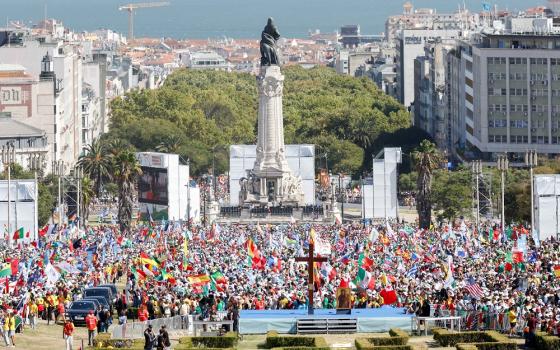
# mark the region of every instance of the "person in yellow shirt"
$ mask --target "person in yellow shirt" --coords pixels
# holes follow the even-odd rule
[[[38,314],[38,308],[37,304],[33,301],[30,301],[28,305],[29,312],[29,316],[30,324],[31,329],[36,329],[37,320]]]
[[[515,307],[511,307],[507,313],[507,316],[510,324],[510,328],[509,335],[510,337],[515,335],[515,330],[517,322],[517,315],[515,311]]]
[[[12,310],[8,310],[8,313],[4,321],[4,335],[7,346],[11,346],[10,345],[15,347],[15,337],[16,321],[15,316]]]

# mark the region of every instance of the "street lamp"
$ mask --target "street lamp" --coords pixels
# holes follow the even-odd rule
[[[29,170],[34,173],[35,191],[35,200],[36,202],[34,208],[35,208],[34,213],[34,226],[33,240],[36,240],[36,235],[38,231],[38,205],[39,201],[38,194],[38,172],[42,170],[44,158],[42,154],[38,152],[33,152],[29,154]]]
[[[11,190],[11,166],[15,161],[16,152],[14,143],[10,143],[1,147],[1,159],[2,163],[5,167],[7,172],[8,188],[8,211],[7,215],[8,243],[11,247],[12,240],[11,227],[11,198],[10,194]]]
[[[508,169],[509,165],[509,161],[507,157],[507,152],[506,154],[502,154],[498,156],[497,163],[498,169],[501,173],[501,224],[502,232],[505,232],[505,174]]]
[[[61,206],[62,206],[61,199],[61,178],[64,174],[64,171],[65,165],[63,160],[59,160],[57,161],[53,161],[52,164],[52,174],[58,178],[58,191],[57,210],[59,215],[58,224],[62,223],[62,219]]]
[[[527,150],[525,154],[525,164],[529,167],[530,171],[530,175],[531,207],[531,230],[533,233],[534,227],[534,187],[533,168],[538,165],[538,155],[536,150]]]
[[[475,176],[476,180],[476,202],[477,206],[476,219],[476,225],[478,231],[480,224],[480,201],[479,180],[480,176],[482,173],[482,164],[481,160],[476,160],[471,163],[472,171]]]
[[[79,229],[80,225],[81,220],[82,222],[81,213],[81,204],[82,206],[81,195],[83,174],[83,170],[80,166],[76,166],[74,170],[74,178],[77,182],[76,188],[77,192],[76,200],[77,204],[77,211],[76,215],[78,220],[77,226]]]

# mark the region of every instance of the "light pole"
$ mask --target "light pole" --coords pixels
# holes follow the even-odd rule
[[[497,163],[498,169],[501,173],[501,226],[502,232],[505,232],[505,174],[509,166],[509,162],[507,156],[507,152],[506,154],[502,154],[498,156]]]
[[[77,225],[78,229],[80,227],[80,223],[82,219],[81,216],[81,207],[82,203],[81,196],[81,190],[83,175],[83,171],[81,167],[77,166],[74,171],[74,177],[75,181],[77,181],[76,189],[77,195],[76,194],[77,209],[76,216],[78,220]]]
[[[58,220],[58,224],[62,224],[61,192],[61,178],[64,174],[64,162],[63,160],[59,160],[57,161],[53,161],[52,164],[52,174],[58,178],[58,197],[57,202]]]
[[[191,218],[190,214],[191,208],[190,203],[191,205],[190,198],[190,182],[191,184],[190,177],[190,159],[187,159],[187,165],[189,173],[189,176],[187,180],[188,181],[187,186],[187,224],[189,231],[191,228],[191,222],[190,224]]]
[[[7,215],[8,243],[10,247],[12,243],[11,218],[11,166],[15,161],[15,145],[12,143],[2,146],[1,152],[1,156],[2,164],[6,167],[8,184],[8,210]]]
[[[29,168],[34,174],[35,190],[35,194],[34,219],[34,231],[32,239],[35,240],[37,239],[38,225],[38,200],[39,202],[38,193],[38,172],[42,170],[43,166],[43,161],[44,159],[42,154],[38,152],[34,152],[29,154]]]
[[[525,164],[529,167],[530,171],[530,184],[531,206],[531,230],[533,233],[534,227],[534,185],[533,168],[538,166],[538,155],[536,150],[528,150],[525,154]]]
[[[476,202],[477,206],[476,219],[476,225],[477,231],[478,231],[480,224],[480,201],[479,180],[480,176],[482,173],[482,164],[481,160],[476,160],[472,162],[472,171],[475,176],[476,180]]]

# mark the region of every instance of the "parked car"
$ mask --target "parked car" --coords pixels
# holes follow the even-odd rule
[[[106,309],[111,310],[111,306],[110,305],[105,298],[106,297],[100,296],[87,296],[89,297],[85,297],[81,300],[94,300],[99,304],[100,304],[102,308]]]
[[[85,326],[85,318],[89,313],[92,309],[96,315],[97,313],[97,306],[99,303],[94,300],[77,300],[79,301],[74,301],[66,311],[66,317],[72,321],[75,325],[84,324]]]
[[[83,298],[85,298],[93,296],[100,296],[105,298],[107,302],[112,308],[113,304],[113,295],[110,288],[108,287],[91,287],[93,288],[88,288],[83,291]]]
[[[112,293],[113,299],[113,305],[116,301],[116,300],[118,293],[117,287],[113,284],[102,284],[97,286],[98,287],[106,287],[110,289]]]

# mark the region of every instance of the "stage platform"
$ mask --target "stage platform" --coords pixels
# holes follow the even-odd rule
[[[356,319],[358,333],[386,332],[391,328],[400,328],[406,331],[411,331],[411,318],[413,315],[405,314],[404,309],[385,306],[380,308],[358,309],[352,309],[350,314],[336,314],[336,310],[328,309],[316,309],[314,315],[308,315],[306,309],[290,310],[241,310],[239,320],[239,330],[240,334],[266,334],[269,330],[274,330],[280,333],[296,333],[296,323],[298,319]]]

